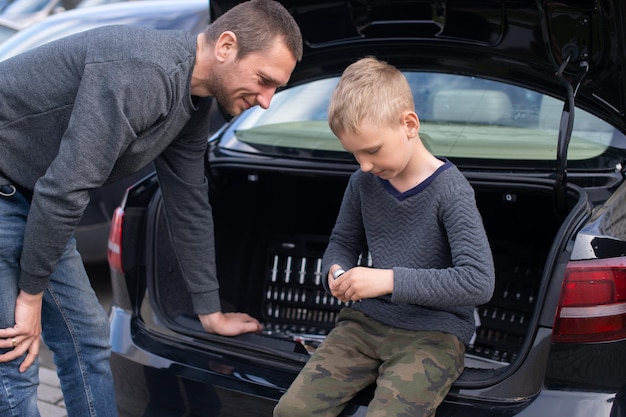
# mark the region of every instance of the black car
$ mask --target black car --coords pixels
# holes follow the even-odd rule
[[[323,291],[320,262],[349,176],[359,165],[344,151],[327,126],[326,113],[330,95],[344,67],[369,54],[401,68],[412,86],[421,123],[420,136],[432,152],[455,163],[472,184],[492,248],[496,269],[496,290],[490,302],[476,309],[476,334],[466,352],[466,368],[438,410],[436,416],[569,416],[625,416],[626,350],[626,33],[626,7],[622,1],[501,1],[481,0],[304,2],[283,1],[299,22],[306,41],[305,58],[296,68],[288,87],[276,93],[269,110],[254,108],[233,119],[208,140],[207,168],[213,212],[222,308],[249,313],[264,322],[264,333],[225,337],[205,333],[193,312],[165,224],[158,179],[151,175],[130,189],[114,220],[109,243],[112,286],[112,362],[121,416],[272,416],[272,408],[332,326],[342,304]],[[343,416],[364,416],[373,391],[365,390],[346,407]],[[210,2],[215,16],[218,2]],[[361,265],[369,265],[366,252]]]
[[[40,22],[22,30],[0,45],[0,60],[4,60],[50,41],[82,31],[105,25],[122,24],[149,27],[160,29],[177,29],[197,32],[205,28],[209,18],[208,0],[180,0],[176,2],[158,1],[130,1],[118,3],[112,0],[105,0],[117,4],[103,5],[106,1],[99,1],[84,1],[76,9],[49,17]],[[136,175],[90,191],[90,202],[85,211],[76,231],[77,248],[86,264],[94,264],[105,263],[107,258],[107,239],[114,210],[123,198],[126,188],[154,170],[149,166]]]

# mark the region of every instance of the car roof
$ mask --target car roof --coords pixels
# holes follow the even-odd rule
[[[199,31],[207,25],[209,16],[207,0],[178,0],[174,2],[159,0],[130,1],[71,10],[60,14],[51,16],[17,33],[0,45],[0,61],[50,41],[82,31],[100,26],[115,24],[121,24],[151,27],[159,29],[182,29],[192,31]]]
[[[291,77],[292,84],[339,73],[351,62],[366,55],[373,55],[400,67],[457,73],[514,83],[564,100],[575,94],[576,105],[608,121],[626,134],[626,3],[622,0],[591,1],[569,0],[554,2],[547,0],[387,0],[352,0],[334,1],[280,0],[299,22],[305,43],[305,55]],[[211,0],[212,19],[239,2],[238,0]]]

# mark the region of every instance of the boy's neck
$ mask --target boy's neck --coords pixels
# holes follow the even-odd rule
[[[416,152],[402,173],[388,181],[400,192],[405,192],[417,186],[433,175],[436,170],[444,164],[444,162],[433,155],[424,148],[421,152]]]

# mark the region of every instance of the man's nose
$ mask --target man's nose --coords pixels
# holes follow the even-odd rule
[[[275,94],[276,88],[266,88],[258,94],[257,98],[257,102],[260,107],[264,109],[265,109],[269,108],[271,100]]]

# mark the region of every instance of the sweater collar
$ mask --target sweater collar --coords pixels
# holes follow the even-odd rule
[[[399,191],[387,180],[378,177],[378,179],[386,190],[390,194],[400,201],[402,201],[409,197],[419,193],[425,189],[443,172],[453,166],[451,162],[446,158],[439,158],[445,163],[439,167],[438,167],[436,171],[423,181],[412,188],[404,192]]]

